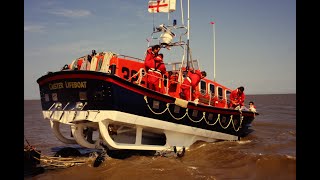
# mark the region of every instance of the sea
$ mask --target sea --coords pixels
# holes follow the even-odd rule
[[[106,155],[101,163],[98,167],[92,166],[99,152],[74,145],[65,144],[57,139],[51,130],[49,121],[43,119],[40,100],[24,100],[24,133],[25,145],[29,145],[41,152],[41,156],[48,157],[53,157],[60,150],[66,147],[70,147],[78,149],[84,156],[80,157],[79,163],[64,167],[57,167],[50,165],[50,161],[40,163],[44,168],[44,172],[32,175],[24,176],[24,179],[45,180],[61,180],[65,179],[70,180],[143,180],[204,180],[296,180],[296,94],[260,94],[258,95],[247,95],[245,101],[246,105],[251,101],[253,101],[259,114],[252,123],[252,132],[238,141],[221,141],[213,143],[201,142],[194,143],[181,157],[171,153],[138,153],[124,152],[130,154],[124,157]]]

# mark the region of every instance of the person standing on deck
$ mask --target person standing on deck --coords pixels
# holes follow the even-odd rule
[[[144,60],[145,66],[145,71],[146,69],[147,73],[150,68],[154,68],[155,65],[154,62],[155,57],[157,56],[161,48],[160,45],[155,45],[147,49],[146,53],[145,62]]]
[[[93,49],[91,55],[88,55],[84,57],[74,60],[72,63],[67,66],[65,65],[66,66],[62,69],[80,70],[90,70],[90,65],[92,57],[96,55],[96,51],[94,50]]]
[[[92,58],[96,55],[96,50],[92,50],[91,52],[91,56],[89,53],[86,57],[86,59],[83,63],[81,67],[82,70],[90,70],[91,62]]]
[[[158,92],[162,92],[162,86],[161,88],[163,74],[167,73],[166,72],[166,68],[163,61],[163,54],[158,54],[154,59],[154,66],[150,66],[147,73],[147,87],[150,89],[154,90]]]
[[[201,79],[207,76],[205,71],[196,70],[194,71],[189,71],[181,86],[183,96],[181,97],[184,99],[189,101],[190,100],[195,101],[193,102],[198,103],[199,99],[199,90],[198,85]]]
[[[235,109],[241,109],[242,106],[244,106],[245,96],[244,92],[244,88],[245,87],[241,86],[231,92],[230,97],[229,109],[230,108]]]
[[[147,87],[155,91],[158,86],[159,85],[155,85],[154,79],[156,79],[158,80],[158,77],[156,78],[154,77],[156,76],[159,76],[159,72],[155,71],[156,65],[156,60],[160,61],[159,60],[161,59],[158,58],[156,59],[161,48],[160,45],[155,45],[147,49],[146,53],[145,62],[144,60],[145,68],[145,69],[147,73]],[[162,58],[161,60],[162,61]]]

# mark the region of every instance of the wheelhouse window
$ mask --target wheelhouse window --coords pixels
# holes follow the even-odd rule
[[[230,90],[226,90],[226,96],[228,105],[230,102],[230,97],[231,91]]]
[[[206,93],[206,81],[202,80],[200,82],[200,93],[203,95],[207,94]]]
[[[208,91],[209,95],[211,95],[213,98],[215,95],[215,85],[213,84],[209,84],[209,93]]]
[[[222,87],[218,87],[218,97],[219,99],[223,99],[223,91]]]

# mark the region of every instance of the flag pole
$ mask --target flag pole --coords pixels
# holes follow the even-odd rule
[[[188,1],[187,5],[188,3],[187,12],[188,10],[187,19],[187,30],[188,28],[187,35],[187,58],[186,71],[190,70],[189,69],[189,43],[190,31],[189,33],[190,29],[190,14],[189,10],[190,11],[189,7],[190,3],[189,0]]]
[[[168,11],[168,25],[170,25],[170,0],[169,0]]]
[[[181,16],[181,22],[184,27],[184,14],[183,11],[184,13],[183,8],[183,2],[182,1],[184,0],[180,0]]]
[[[216,70],[215,69],[216,65],[215,62],[216,62],[215,58],[216,54],[215,49],[215,22],[211,22],[213,31],[213,52],[214,56],[213,54],[214,68],[214,76],[213,79],[215,83]]]

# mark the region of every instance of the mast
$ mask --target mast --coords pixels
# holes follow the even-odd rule
[[[183,27],[184,25],[184,14],[183,11],[184,13],[183,9],[183,5],[182,0],[180,0],[181,16],[181,20]]]
[[[214,71],[213,70],[214,74],[213,81],[215,81],[216,72],[215,67],[216,67],[215,62],[216,62],[215,57],[216,56],[215,49],[215,22],[211,22],[213,29],[213,52],[214,56],[213,54]]]
[[[189,9],[190,5],[189,7],[190,3],[190,0],[188,0],[188,5],[187,10],[188,8],[187,21],[187,30],[188,28],[187,35],[187,58],[186,71],[190,70],[189,69],[189,53],[190,55],[189,50],[189,38],[190,34],[189,36],[190,32],[190,7]]]

